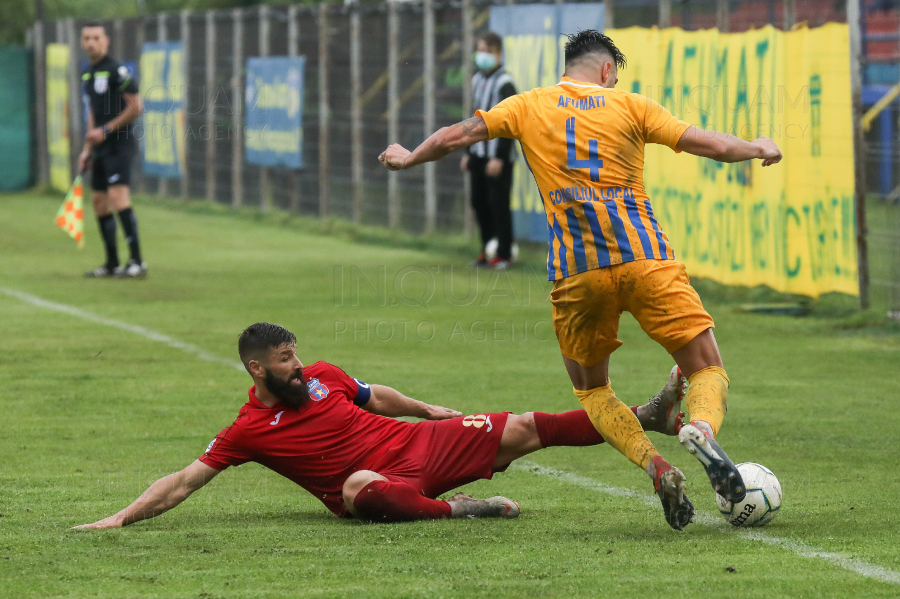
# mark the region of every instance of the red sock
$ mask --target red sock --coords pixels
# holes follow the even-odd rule
[[[577,410],[559,414],[551,414],[539,412],[534,413],[535,423],[542,448],[557,446],[590,446],[604,443],[604,439],[596,429],[584,410]]]
[[[360,517],[369,520],[383,522],[392,522],[447,518],[451,516],[451,508],[447,502],[431,499],[423,496],[408,484],[377,480],[366,485],[356,496],[353,503]]]

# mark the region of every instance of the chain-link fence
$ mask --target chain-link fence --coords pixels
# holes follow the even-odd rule
[[[135,191],[170,196],[205,198],[232,205],[275,207],[310,215],[331,215],[365,223],[404,228],[416,232],[439,230],[459,231],[466,226],[465,194],[458,168],[449,161],[409,172],[387,173],[375,159],[390,139],[414,148],[430,130],[456,122],[471,110],[463,100],[470,72],[461,46],[464,11],[471,26],[483,27],[487,19],[488,5],[392,3],[379,5],[262,7],[258,9],[173,14],[105,23],[112,39],[110,51],[118,60],[138,62],[144,42],[181,41],[185,58],[186,96],[185,175],[177,180],[146,176],[135,162]],[[241,100],[247,56],[301,55],[306,57],[303,117],[303,169],[294,170],[259,166],[243,161]],[[83,58],[74,38],[82,23],[66,21],[43,25],[43,43],[68,43],[78,64]],[[71,140],[83,138],[76,118],[72,120]],[[72,143],[73,162],[81,145]],[[424,36],[424,28],[430,27],[434,35]]]
[[[188,198],[204,198],[236,206],[274,207],[302,214],[337,217],[416,232],[472,230],[465,179],[451,159],[406,172],[388,173],[375,159],[390,140],[412,148],[434,129],[454,123],[471,113],[472,36],[487,26],[491,3],[483,0],[402,2],[276,6],[198,13],[187,12],[105,22],[112,41],[111,54],[120,60],[138,62],[144,42],[181,40],[185,57],[186,97],[186,171],[180,179],[165,179],[144,175],[137,160],[134,179],[137,192]],[[254,165],[244,161],[241,108],[247,56],[301,55],[306,57],[303,116],[303,169],[294,170]],[[737,33],[769,24],[786,29],[803,22],[811,26],[847,21],[846,3],[840,0],[615,0],[606,4],[607,26],[674,26],[689,30],[714,27]],[[895,101],[884,108],[866,134],[867,187],[869,191],[872,296],[877,305],[900,311],[900,212],[897,208],[898,186],[897,109]],[[863,105],[872,106],[899,81],[897,9],[886,4],[887,11],[862,10]],[[84,58],[77,44],[80,21],[45,22],[34,34],[35,43],[66,42],[75,57],[72,79],[77,86],[77,66]],[[83,139],[80,120],[71,118],[71,140]],[[39,154],[40,178],[46,182],[46,162]],[[72,143],[73,164],[81,143]]]
[[[861,13],[862,49],[862,101],[865,112],[860,118],[865,137],[864,150],[865,155],[867,196],[865,232],[868,244],[871,305],[877,309],[887,308],[895,319],[900,320],[900,138],[900,103],[897,99],[900,93],[900,13],[897,6],[889,2],[877,2],[867,5]]]

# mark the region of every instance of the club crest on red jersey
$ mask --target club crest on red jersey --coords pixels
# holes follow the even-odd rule
[[[329,393],[329,388],[322,383],[316,378],[312,378],[308,383],[308,391],[311,399],[315,401],[319,401],[326,398]]]

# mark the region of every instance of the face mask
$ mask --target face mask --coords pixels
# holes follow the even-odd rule
[[[487,52],[476,52],[475,57],[475,64],[480,70],[487,71],[493,70],[497,65],[497,59],[495,55]]]

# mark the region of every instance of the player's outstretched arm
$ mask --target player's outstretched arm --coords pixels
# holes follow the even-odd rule
[[[679,150],[702,157],[711,158],[720,162],[731,163],[754,159],[762,159],[762,166],[768,166],[780,162],[783,155],[773,140],[764,137],[748,142],[730,134],[714,131],[707,131],[691,126],[683,133],[676,146]]]
[[[379,157],[379,161],[389,170],[403,170],[424,163],[438,160],[457,150],[488,139],[488,130],[484,119],[479,115],[458,123],[441,129],[434,133],[412,152],[407,150],[398,144],[391,144]]]
[[[133,503],[118,513],[93,523],[72,527],[76,529],[94,529],[117,528],[159,515],[178,505],[193,493],[214,478],[220,471],[196,460],[184,470],[171,474],[156,481]]]
[[[375,414],[392,417],[409,416],[432,420],[442,420],[462,416],[461,412],[438,406],[434,406],[408,397],[393,388],[381,385],[370,384],[371,395],[369,400],[361,408]]]

